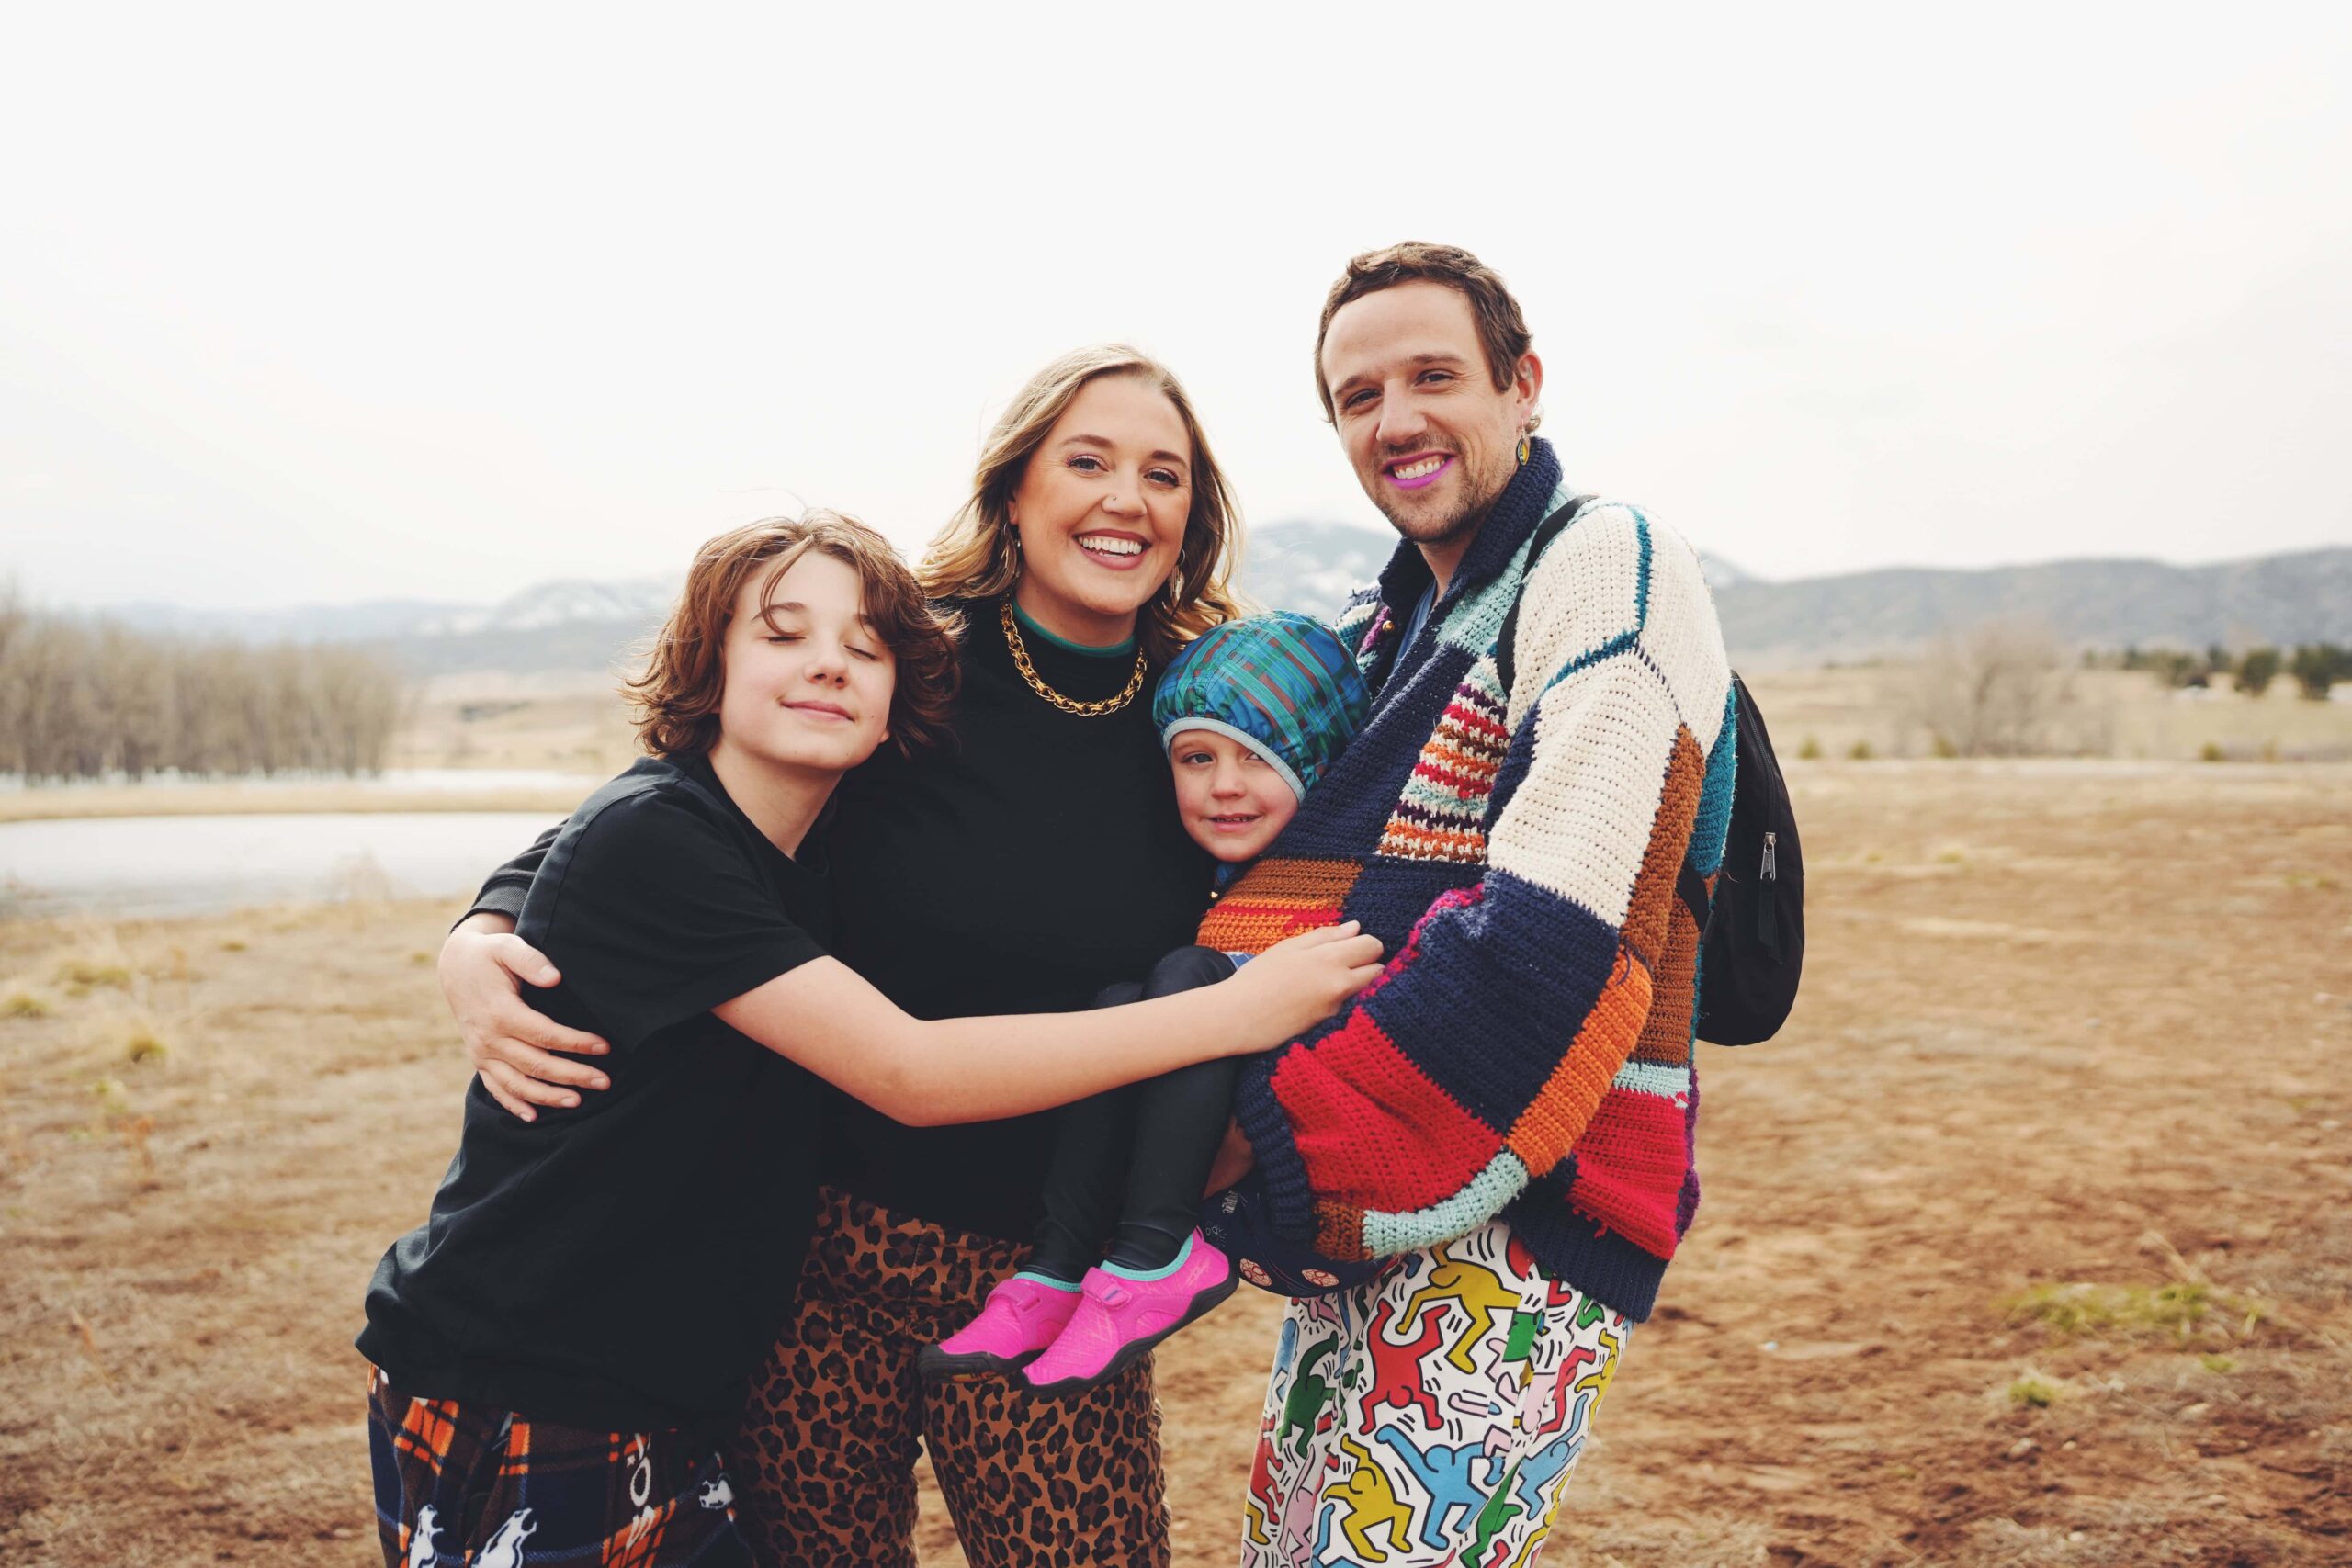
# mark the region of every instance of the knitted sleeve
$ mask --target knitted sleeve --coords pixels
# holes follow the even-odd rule
[[[1711,599],[1690,547],[1629,507],[1591,505],[1538,562],[1521,604],[1506,750],[1487,826],[1487,864],[1479,882],[1435,899],[1378,980],[1329,1022],[1248,1076],[1238,1111],[1267,1181],[1277,1227],[1338,1258],[1379,1257],[1430,1246],[1476,1227],[1566,1157],[1623,1075],[1643,1072],[1629,1057],[1643,1029],[1711,753],[1723,721],[1730,674]],[[1661,1100],[1679,1152],[1681,1111]]]

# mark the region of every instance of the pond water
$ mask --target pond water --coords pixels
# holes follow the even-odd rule
[[[602,780],[600,775],[543,770],[508,769],[419,768],[386,770],[371,776],[288,772],[268,776],[185,775],[175,773],[152,773],[137,781],[138,788],[162,791],[232,785],[241,791],[316,788],[322,786],[387,792],[483,791],[518,789],[577,789],[583,795]],[[67,800],[79,791],[116,790],[132,782],[119,774],[93,780],[30,784],[19,774],[0,773],[0,795],[32,791]]]
[[[451,895],[466,892],[555,820],[557,814],[532,812],[392,812],[97,818],[0,823],[0,919],[85,912],[127,918],[195,914],[283,902]]]

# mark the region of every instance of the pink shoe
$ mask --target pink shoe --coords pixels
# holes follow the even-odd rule
[[[1009,1373],[1025,1365],[1051,1345],[1073,1314],[1080,1301],[1080,1288],[1017,1273],[995,1285],[976,1319],[938,1344],[922,1348],[917,1358],[919,1373],[927,1381],[959,1380],[993,1373]]]
[[[1158,1343],[1214,1308],[1235,1291],[1240,1279],[1231,1259],[1195,1230],[1173,1264],[1142,1280],[1107,1265],[1089,1269],[1082,1281],[1081,1299],[1058,1337],[1023,1371],[1034,1393],[1058,1395],[1101,1385],[1147,1354]]]

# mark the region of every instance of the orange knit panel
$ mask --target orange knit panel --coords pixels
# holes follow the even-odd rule
[[[1609,979],[1562,1061],[1511,1130],[1506,1142],[1532,1175],[1541,1175],[1555,1166],[1583,1132],[1614,1077],[1626,1059],[1650,1010],[1652,985],[1648,972],[1621,947]]]
[[[1483,860],[1486,853],[1486,840],[1478,829],[1444,829],[1423,827],[1401,820],[1392,820],[1384,834],[1380,853],[1411,859],[1441,860],[1471,864]]]
[[[1196,938],[1201,944],[1221,952],[1259,953],[1295,933],[1339,923],[1340,908],[1363,869],[1360,862],[1308,861],[1268,858],[1260,861],[1204,915]]]
[[[1678,896],[1669,910],[1667,943],[1655,975],[1655,999],[1633,1053],[1633,1059],[1647,1064],[1679,1067],[1690,1065],[1691,1020],[1696,999],[1696,971],[1700,929],[1687,907]]]
[[[1363,1241],[1363,1211],[1350,1204],[1329,1200],[1317,1200],[1313,1206],[1316,1222],[1315,1250],[1330,1258],[1341,1260],[1363,1260],[1367,1257]]]
[[[1680,904],[1676,891],[1679,872],[1687,850],[1705,776],[1705,758],[1687,727],[1678,726],[1650,837],[1633,891],[1623,932],[1623,943],[1646,964],[1656,967],[1668,943],[1669,913]]]

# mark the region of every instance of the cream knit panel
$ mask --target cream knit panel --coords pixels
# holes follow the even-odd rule
[[[1574,901],[1614,929],[1622,928],[1660,806],[1680,715],[1659,676],[1630,649],[1569,673],[1543,692],[1536,710],[1532,763],[1488,835],[1489,865]]]
[[[1515,630],[1514,681],[1507,722],[1514,734],[1556,671],[1634,633],[1639,626],[1641,570],[1639,521],[1633,510],[1617,502],[1592,502],[1551,544],[1526,581]]]
[[[1531,576],[1521,604],[1509,722],[1514,732],[1532,711],[1535,728],[1531,767],[1489,834],[1489,863],[1575,901],[1613,928],[1622,926],[1654,829],[1678,728],[1689,728],[1702,754],[1711,749],[1721,725],[1729,672],[1713,605],[1694,553],[1679,536],[1622,503],[1595,502],[1555,541]],[[1643,535],[1649,536],[1645,603]]]

